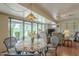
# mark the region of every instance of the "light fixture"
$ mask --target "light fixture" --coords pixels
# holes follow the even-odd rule
[[[37,18],[32,14],[34,13],[31,13],[26,17],[29,21],[33,21]]]
[[[34,21],[36,18],[32,12],[32,3],[30,4],[31,6],[31,14],[30,12],[26,18],[30,21]]]

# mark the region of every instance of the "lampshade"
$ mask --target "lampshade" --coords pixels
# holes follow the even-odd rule
[[[69,34],[70,33],[69,30],[65,29],[67,30],[64,30],[64,34]]]
[[[70,35],[70,31],[66,29],[65,31],[64,29],[64,34],[65,38],[68,38]]]
[[[26,17],[29,21],[33,21],[37,18],[32,14],[34,13],[31,13]]]

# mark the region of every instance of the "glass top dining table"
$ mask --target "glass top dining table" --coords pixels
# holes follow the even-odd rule
[[[27,40],[28,39],[23,40],[19,40],[16,44],[15,47],[17,50],[18,51],[23,51],[27,52],[28,51],[32,52],[33,51],[37,51],[42,49],[46,47],[47,45],[46,40],[42,38],[38,38],[40,39],[34,39],[34,44],[31,44],[31,39]]]

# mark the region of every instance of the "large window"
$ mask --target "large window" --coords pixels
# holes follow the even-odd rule
[[[14,19],[11,20],[11,22],[9,22],[10,24],[9,26],[11,26],[9,27],[10,28],[10,35],[11,37],[16,37],[17,39],[21,39],[23,37],[23,29],[22,29],[23,28],[23,25],[22,25],[23,24],[23,21],[15,20]],[[11,27],[11,28],[10,27]]]
[[[24,31],[25,39],[29,38],[29,33],[31,33],[31,23],[29,22],[23,22],[25,23],[24,26]]]
[[[21,39],[25,39],[24,40],[30,37],[29,34],[29,33],[34,32],[35,32],[36,36],[39,30],[40,31],[44,31],[45,32],[47,28],[47,24],[42,23],[30,22],[19,20],[14,19],[10,19],[9,23],[9,27],[10,35],[11,37],[15,37],[20,40]],[[23,38],[23,37],[24,37],[25,38]]]

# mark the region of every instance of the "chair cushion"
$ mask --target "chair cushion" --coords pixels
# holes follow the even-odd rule
[[[57,48],[49,48],[49,50],[55,50]]]
[[[7,37],[4,41],[4,43],[8,49],[13,48],[17,42],[16,38],[14,37]]]
[[[17,54],[15,50],[15,48],[10,48],[9,50],[8,48],[9,54],[10,55],[16,55]]]

